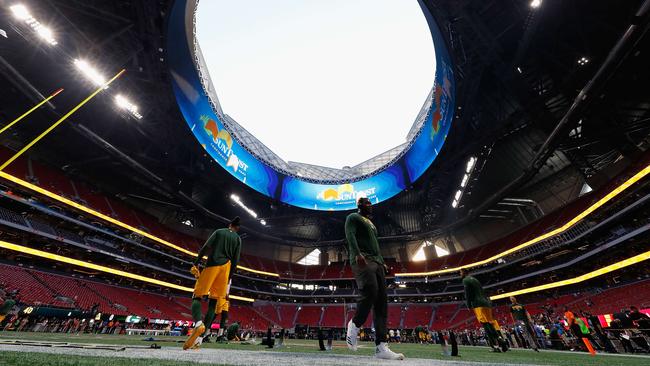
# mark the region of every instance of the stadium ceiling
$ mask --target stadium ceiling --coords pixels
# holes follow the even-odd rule
[[[458,227],[480,223],[510,230],[536,218],[496,207],[507,199],[528,200],[548,211],[575,197],[585,182],[596,190],[628,164],[647,152],[650,115],[648,17],[649,1],[625,1],[612,8],[610,1],[543,2],[539,8],[531,8],[528,1],[426,1],[426,5],[435,16],[455,60],[458,110],[445,146],[435,163],[413,186],[376,208],[374,220],[384,242],[401,244],[436,236],[452,235]],[[196,143],[183,123],[172,92],[164,45],[166,16],[172,1],[112,1],[51,0],[29,3],[40,21],[52,27],[58,45],[51,47],[35,41],[32,36],[15,25],[6,8],[1,9],[0,28],[8,34],[0,39],[0,79],[5,86],[0,91],[0,122],[5,122],[60,86],[67,91],[23,125],[3,136],[2,145],[17,149],[87,94],[68,57],[86,57],[108,74],[124,67],[128,71],[115,87],[127,91],[130,99],[139,106],[140,120],[121,114],[108,97],[99,97],[31,151],[31,157],[63,169],[73,178],[85,181],[157,216],[161,221],[200,236],[205,234],[197,229],[218,226],[228,217],[247,214],[229,198],[234,192],[268,224],[262,227],[256,219],[245,220],[247,242],[291,244],[305,246],[333,246],[342,243],[344,213],[314,212],[283,205],[253,191],[223,173]],[[466,163],[472,156],[477,159],[456,208],[451,205],[466,173]],[[574,192],[557,198],[559,190]],[[194,228],[180,224],[189,220]]]

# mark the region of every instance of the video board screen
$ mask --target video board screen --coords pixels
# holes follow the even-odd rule
[[[436,59],[435,80],[433,102],[422,129],[408,150],[394,163],[376,174],[361,180],[342,184],[317,184],[280,172],[251,154],[232,136],[216,113],[204,88],[195,59],[193,27],[196,0],[176,0],[169,17],[167,39],[167,60],[169,64],[173,89],[178,105],[188,127],[203,148],[222,169],[224,174],[230,174],[246,185],[265,195],[291,205],[312,210],[350,210],[356,208],[356,199],[361,196],[370,198],[373,203],[379,203],[395,196],[419,178],[431,165],[442,149],[453,119],[455,87],[452,64],[443,38],[432,16],[420,1],[420,5],[429,25],[434,43]]]

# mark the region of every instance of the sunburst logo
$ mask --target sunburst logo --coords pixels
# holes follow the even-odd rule
[[[211,136],[214,142],[221,140],[225,143],[228,149],[232,149],[233,142],[232,138],[230,134],[227,130],[223,129],[219,129],[218,124],[212,119],[206,116],[201,116],[201,119],[204,124],[204,129],[207,134]]]

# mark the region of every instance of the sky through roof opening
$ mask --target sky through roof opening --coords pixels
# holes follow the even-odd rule
[[[301,162],[337,168],[356,165],[403,143],[434,81],[435,57],[431,35],[426,21],[417,1],[373,0],[278,0],[274,1],[258,0],[241,1],[211,0],[200,2],[196,17],[197,38],[223,110],[284,160]]]

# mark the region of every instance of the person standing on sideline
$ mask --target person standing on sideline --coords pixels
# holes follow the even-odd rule
[[[510,307],[511,315],[514,322],[515,327],[520,327],[523,337],[531,348],[536,352],[539,352],[536,340],[535,339],[534,323],[532,321],[530,315],[527,311],[523,305],[519,304],[514,296],[511,296],[510,299],[511,304]]]
[[[368,198],[362,197],[357,200],[358,212],[347,216],[345,224],[345,231],[350,261],[357,285],[360,291],[361,295],[357,305],[355,316],[348,322],[346,340],[348,348],[353,351],[357,351],[357,340],[359,332],[372,308],[374,319],[373,320],[376,334],[375,339],[376,348],[375,357],[380,359],[403,360],[405,355],[390,350],[387,344],[387,317],[388,303],[385,277],[387,270],[380,252],[377,237],[377,229],[371,221],[372,209],[372,204]]]
[[[460,271],[460,275],[464,287],[466,303],[468,308],[472,309],[479,323],[481,323],[485,331],[488,342],[494,352],[506,352],[508,349],[508,344],[503,338],[500,332],[500,327],[498,323],[494,318],[492,312],[492,303],[484,293],[481,283],[475,278],[467,273],[467,269],[463,268]]]
[[[214,231],[200,250],[190,271],[197,279],[194,289],[191,311],[195,324],[190,335],[184,344],[183,350],[200,348],[206,327],[211,325],[215,315],[215,311],[222,314],[222,321],[224,316],[223,312],[228,310],[228,295],[232,276],[236,270],[240,256],[241,248],[241,239],[238,233],[240,226],[240,217],[235,217],[229,224],[228,228],[224,228]],[[209,299],[207,311],[203,319],[201,301]],[[207,259],[205,268],[201,270],[199,265],[205,255]]]

